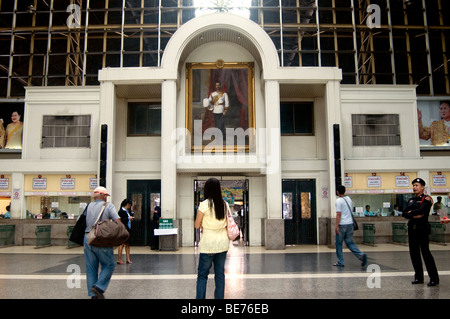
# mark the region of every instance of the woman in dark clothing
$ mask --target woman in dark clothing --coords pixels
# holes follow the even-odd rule
[[[159,220],[161,217],[161,210],[160,206],[156,206],[154,209],[152,223],[151,248],[152,250],[156,250],[159,249],[159,236],[155,236],[154,234],[154,230],[159,228]]]
[[[118,251],[118,259],[117,263],[120,264],[125,264],[122,260],[122,251],[125,246],[126,258],[126,263],[130,264],[132,263],[130,259],[130,249],[131,227],[131,220],[133,219],[131,209],[132,203],[130,199],[124,199],[121,204],[121,208],[118,212],[119,217],[120,216],[122,223],[123,223],[130,234],[130,236],[126,242],[119,246]]]

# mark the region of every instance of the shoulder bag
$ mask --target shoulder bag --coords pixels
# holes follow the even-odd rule
[[[228,238],[231,240],[235,240],[240,234],[239,228],[238,227],[231,214],[231,212],[228,203],[225,201],[226,208],[227,212],[227,230]]]
[[[85,208],[83,212],[79,217],[75,225],[69,238],[69,240],[79,245],[83,246],[84,242],[85,233],[86,227],[86,215],[88,204]]]
[[[347,205],[350,211],[350,214],[352,218],[353,224],[353,228],[354,230],[358,230],[359,228],[359,227],[355,219],[354,218],[351,207],[350,206],[347,201],[346,201],[344,197],[343,198]]]
[[[129,233],[123,223],[119,220],[115,220],[107,219],[99,222],[99,221],[107,204],[106,202],[102,205],[102,209],[94,225],[91,229],[88,235],[88,244],[92,246],[101,247],[111,247],[118,246],[124,243],[129,237]]]

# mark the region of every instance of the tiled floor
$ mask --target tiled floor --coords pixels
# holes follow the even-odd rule
[[[331,266],[336,260],[335,251],[324,246],[297,246],[278,251],[269,251],[262,247],[247,247],[230,245],[226,263],[226,286],[225,299],[297,299],[328,298],[401,299],[406,298],[425,299],[450,298],[450,255],[449,246],[430,244],[440,275],[440,286],[430,288],[426,285],[411,285],[413,271],[407,247],[393,244],[379,245],[375,247],[359,245],[360,249],[368,254],[368,265],[362,269],[359,261],[346,249],[344,254],[346,265],[343,269]],[[15,246],[0,248],[0,298],[17,299],[87,299],[83,252],[81,247],[69,249],[55,246],[37,249],[33,247]],[[196,270],[198,258],[198,253],[194,247],[183,247],[175,252],[165,252],[153,251],[146,247],[131,247],[132,264],[116,265],[116,269],[105,296],[110,299],[195,299]],[[207,297],[212,299],[214,287],[213,275],[209,276]]]

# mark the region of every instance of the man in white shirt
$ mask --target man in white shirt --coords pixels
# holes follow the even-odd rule
[[[222,133],[223,138],[225,141],[225,124],[224,117],[227,113],[229,108],[229,98],[227,93],[222,90],[221,82],[216,82],[215,86],[217,91],[212,92],[209,98],[210,107],[209,108],[213,113],[215,123],[215,127],[219,129]]]
[[[336,245],[337,263],[333,264],[333,266],[340,267],[344,267],[344,261],[343,254],[342,250],[344,241],[352,253],[360,260],[363,267],[367,264],[367,255],[361,252],[353,241],[353,226],[352,207],[352,203],[351,199],[345,195],[346,188],[342,185],[338,185],[336,189],[336,193],[338,197],[336,201],[336,226],[335,230],[336,236]]]

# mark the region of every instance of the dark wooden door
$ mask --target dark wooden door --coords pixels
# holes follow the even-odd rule
[[[283,180],[282,185],[283,218],[285,222],[285,244],[289,245],[296,244],[317,244],[316,215],[316,200],[315,180]]]
[[[132,200],[134,211],[134,218],[131,224],[131,245],[141,246],[150,245],[153,235],[153,230],[152,226],[153,220],[153,211],[155,206],[159,204],[161,188],[161,184],[160,180],[128,180],[127,185],[127,197]]]

